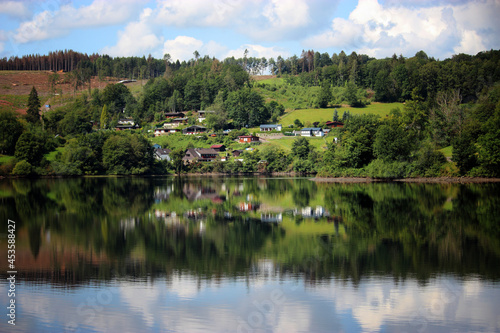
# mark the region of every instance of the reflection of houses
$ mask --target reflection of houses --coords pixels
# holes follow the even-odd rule
[[[130,217],[132,218],[127,218],[120,220],[120,229],[124,231],[129,231],[134,230],[138,221],[135,220],[137,219]]]
[[[170,195],[172,191],[172,188],[170,187],[165,187],[167,188],[161,187],[163,188],[157,188],[154,193],[154,199],[156,203],[168,200]]]
[[[192,125],[194,126],[190,126],[183,129],[182,132],[185,135],[191,135],[195,134],[204,133],[207,131],[207,128],[202,126]]]
[[[299,210],[296,210],[295,213],[296,215],[300,215],[305,218],[313,218],[317,219],[322,217],[326,217],[330,216],[329,212],[322,207],[323,206],[316,206],[316,208],[308,207],[303,208]]]
[[[221,198],[215,189],[208,187],[204,187],[193,184],[186,184],[183,188],[183,192],[186,197],[190,201],[203,200],[208,199],[215,203],[222,203],[224,198]]]
[[[238,207],[239,211],[243,212],[254,211],[258,209],[259,205],[258,203],[250,202],[240,202]]]
[[[184,216],[189,219],[193,219],[197,220],[202,218],[204,217],[204,213],[202,211],[200,207],[198,210],[190,210],[184,213]]]
[[[243,135],[245,136],[240,136],[238,137],[239,141],[239,143],[248,143],[259,142],[259,137],[251,135]]]
[[[263,125],[260,125],[260,131],[264,132],[269,131],[273,131],[273,130],[277,131],[281,131],[282,129],[282,125],[280,124],[267,124]]]
[[[169,216],[170,214],[166,211],[164,211],[156,209],[154,212],[154,216],[157,218],[165,218]]]
[[[198,161],[203,162],[210,162],[217,158],[219,152],[211,148],[191,148],[186,150],[185,155],[183,159],[185,163],[189,163]]]
[[[171,160],[170,155],[171,151],[170,149],[166,149],[158,148],[160,149],[155,149],[154,154],[155,158],[159,160],[166,160],[170,162]]]
[[[320,136],[320,137],[324,136],[324,132],[323,132],[322,128],[316,127],[312,127],[314,128],[305,128],[301,129],[300,134],[302,136],[309,136],[307,137],[316,136]]]
[[[261,216],[261,220],[262,222],[271,223],[277,223],[282,222],[282,213],[262,213]]]

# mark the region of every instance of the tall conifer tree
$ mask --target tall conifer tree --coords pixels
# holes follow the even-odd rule
[[[31,123],[35,124],[40,122],[40,110],[41,104],[36,90],[34,86],[33,86],[29,96],[28,103],[28,108],[26,118],[27,121]]]

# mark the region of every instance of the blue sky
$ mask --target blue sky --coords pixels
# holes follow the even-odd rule
[[[500,0],[433,0],[361,0],[357,1],[337,0],[216,0],[89,0],[8,1],[0,0],[0,57],[21,56],[27,54],[46,54],[50,51],[69,49],[90,54],[97,53],[115,56],[139,56],[151,54],[159,58],[168,52],[173,59],[189,60],[196,49],[200,54],[222,59],[229,56],[242,57],[246,48],[253,57],[269,57],[300,55],[301,51],[312,49],[320,52],[337,53],[343,50],[349,55],[353,51],[379,58],[389,57],[394,54],[410,57],[420,50],[440,60],[458,53],[476,54],[481,51],[500,48]]]

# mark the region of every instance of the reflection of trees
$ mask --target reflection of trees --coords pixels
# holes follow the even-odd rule
[[[460,188],[454,200],[452,210],[443,209],[451,185],[410,184],[365,184],[363,185],[335,185],[326,189],[325,198],[325,205],[334,213],[342,216],[348,229],[348,238],[331,238],[328,242],[328,254],[319,266],[305,265],[304,271],[320,267],[316,274],[328,276],[328,272],[342,278],[350,277],[356,282],[365,274],[386,274],[403,279],[411,275],[424,281],[437,273],[474,274],[496,279],[500,278],[500,238],[499,218],[492,216],[494,209],[499,203],[498,185],[452,185]],[[481,221],[494,221],[482,226]],[[491,204],[484,210],[485,202]],[[304,263],[296,263],[299,267]],[[312,262],[317,262],[314,256]]]
[[[317,189],[316,183],[306,180],[297,180],[294,184],[292,195],[294,204],[298,207],[302,208],[309,206],[310,200],[314,199],[315,195],[316,195]]]
[[[38,180],[30,182],[25,180],[7,180],[2,185],[3,193],[13,193],[1,199],[0,216],[18,219],[18,227],[26,226],[30,252],[35,258],[43,254],[43,230],[50,230],[54,242],[76,247],[88,257],[99,255],[107,259],[101,262],[79,261],[68,267],[76,279],[132,275],[139,276],[169,274],[175,270],[184,270],[203,277],[244,275],[249,273],[253,263],[262,258],[273,259],[283,273],[301,273],[311,282],[332,276],[357,282],[368,275],[388,275],[398,279],[416,277],[424,282],[434,274],[447,273],[461,275],[478,274],[484,278],[500,279],[500,216],[495,212],[500,205],[500,186],[496,184],[463,185],[403,184],[394,183],[374,184],[317,184],[304,179],[208,178],[91,178]],[[259,223],[254,212],[239,212],[235,206],[249,196],[266,201],[273,197],[273,208],[322,204],[337,221],[326,229],[327,221],[302,221],[300,229],[322,224],[328,232],[321,234],[289,232],[290,225],[298,228],[291,216],[284,215],[291,225]],[[202,210],[204,229],[196,222],[181,219],[175,224],[150,216],[150,207],[158,207],[154,202],[154,190],[162,187],[172,189],[161,203],[167,212],[177,211],[179,217],[187,210]],[[214,202],[208,198],[189,202],[184,189],[206,189],[227,200]]]

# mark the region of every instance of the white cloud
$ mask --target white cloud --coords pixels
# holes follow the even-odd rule
[[[200,50],[203,45],[203,41],[187,36],[178,36],[173,40],[169,40],[165,41],[163,49],[163,53],[169,53],[173,61],[179,59],[180,61],[187,60],[194,58],[193,51],[198,51],[202,55],[204,54]]]
[[[159,37],[150,23],[150,19],[152,15],[152,10],[149,8],[145,8],[140,16],[139,21],[135,21],[128,24],[123,31],[118,32],[118,41],[116,45],[103,48],[101,52],[113,56],[139,56],[156,51],[160,47],[163,42],[163,37]]]
[[[0,14],[5,14],[12,17],[19,18],[26,18],[30,16],[32,12],[28,9],[24,3],[17,1],[0,1]]]
[[[347,20],[340,18],[333,19],[331,29],[305,40],[304,44],[309,47],[318,48],[326,48],[331,47],[343,49],[349,52],[355,51],[377,57],[386,57],[395,53],[410,56],[423,49],[429,55],[441,58],[448,57],[457,52],[464,52],[474,54],[483,50],[487,47],[498,47],[498,26],[495,22],[496,18],[491,13],[498,13],[500,9],[500,3],[490,0],[481,3],[447,4],[414,8],[416,1],[410,1],[410,7],[398,6],[383,6],[376,0],[360,0],[357,6]],[[494,43],[490,46],[484,43],[486,39]]]
[[[278,41],[293,39],[298,36],[306,36],[317,30],[318,27],[327,24],[338,2],[329,0],[272,0],[268,1],[264,0],[251,1],[239,0],[232,1],[224,0],[209,1],[203,0],[192,0],[187,4],[185,0],[172,0],[168,1],[161,1],[158,6],[157,23],[164,26],[187,27],[223,27],[236,30],[240,33],[250,37],[255,40]]]
[[[200,26],[222,27],[231,24],[235,18],[240,16],[244,12],[245,8],[251,5],[248,1],[240,0],[233,1],[221,0],[212,1],[200,0],[191,0],[187,2],[184,0],[172,0],[166,1],[159,1],[158,8],[158,22],[167,26],[187,27]]]
[[[131,18],[137,11],[138,7],[142,1],[112,1],[96,0],[87,6],[76,8],[71,5],[63,5],[59,9],[51,10],[46,10],[34,16],[31,21],[26,21],[21,23],[14,36],[14,40],[19,43],[23,43],[59,37],[67,34],[73,29],[106,26],[120,24]]]
[[[300,39],[312,34],[319,29],[325,28],[334,12],[337,5],[338,1],[324,0],[309,1],[305,0],[272,0],[256,10],[250,11],[249,15],[245,15],[244,21],[239,24],[237,28],[240,33],[247,35],[255,41],[274,41],[293,40]]]

